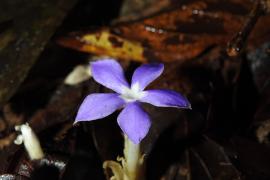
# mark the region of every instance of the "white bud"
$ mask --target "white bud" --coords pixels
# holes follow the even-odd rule
[[[90,65],[80,65],[76,66],[73,70],[66,78],[64,82],[65,84],[70,85],[75,85],[80,83],[86,80],[90,79],[91,76],[91,72]]]
[[[20,136],[19,134],[14,142],[16,144],[20,144],[24,143],[24,146],[31,160],[35,160],[40,159],[44,157],[44,154],[39,141],[36,135],[27,122],[26,124],[24,124],[19,126],[15,126],[15,130],[22,132]]]
[[[23,136],[22,135],[18,135],[16,139],[14,141],[15,144],[19,145],[23,143]]]

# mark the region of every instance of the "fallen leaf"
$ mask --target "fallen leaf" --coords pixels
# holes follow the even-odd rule
[[[61,45],[81,51],[100,55],[104,55],[126,60],[133,60],[141,62],[157,61],[159,60],[164,62],[181,61],[195,57],[199,55],[206,49],[212,46],[218,45],[225,46],[235,33],[239,31],[244,20],[252,4],[247,2],[239,4],[228,2],[216,2],[192,1],[191,3],[185,4],[145,19],[139,21],[123,23],[110,27],[104,27],[91,32],[82,32],[72,33],[66,37],[59,38],[57,42]],[[238,7],[239,11],[236,14],[232,7]],[[231,8],[222,8],[223,4]]]

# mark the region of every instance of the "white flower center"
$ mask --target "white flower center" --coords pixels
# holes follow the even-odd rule
[[[142,98],[145,94],[145,92],[140,90],[139,89],[139,84],[138,83],[134,84],[131,88],[124,87],[122,88],[122,92],[120,96],[123,99],[127,102],[133,102],[138,100]]]

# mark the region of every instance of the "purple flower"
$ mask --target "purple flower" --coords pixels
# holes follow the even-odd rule
[[[155,106],[162,107],[191,108],[190,104],[187,99],[175,91],[167,90],[144,90],[147,85],[160,76],[164,69],[164,64],[146,64],[141,66],[136,69],[132,77],[131,86],[129,85],[124,76],[124,73],[122,68],[118,62],[112,59],[107,59],[105,60],[97,61],[91,63],[92,73],[94,80],[106,87],[116,92],[117,93],[96,93],[88,95],[84,100],[79,109],[75,122],[84,121],[90,121],[103,118],[111,114],[120,108],[124,108],[117,118],[117,122],[122,130],[133,143],[138,144],[148,133],[151,123],[148,114],[144,111],[140,105],[141,102],[149,103]]]

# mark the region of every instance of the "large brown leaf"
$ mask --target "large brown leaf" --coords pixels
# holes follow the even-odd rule
[[[104,27],[94,31],[86,32],[79,32],[71,33],[69,36],[58,39],[58,43],[66,47],[72,48],[81,51],[100,55],[104,55],[126,60],[134,60],[142,62],[159,60],[164,62],[179,61],[196,57],[202,53],[208,48],[217,45],[225,46],[240,29],[246,18],[246,14],[250,11],[252,4],[248,1],[198,1],[187,2],[188,3],[152,16],[139,21],[124,23],[109,27]],[[251,40],[260,40],[267,30],[260,30],[263,28],[255,28],[255,32]],[[262,24],[268,22],[269,17],[259,22],[258,27],[262,27]]]

